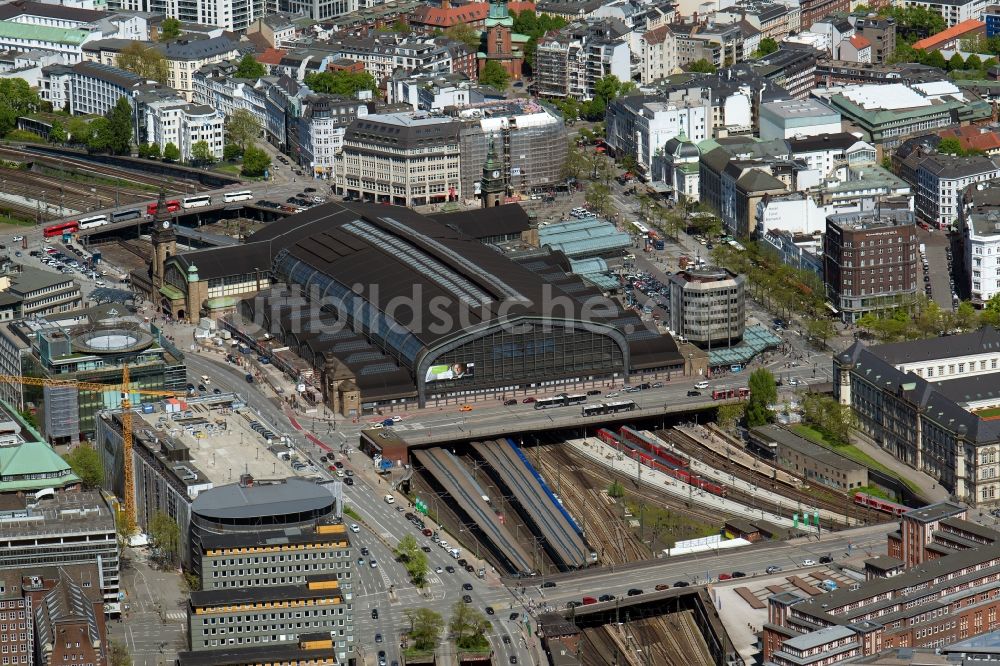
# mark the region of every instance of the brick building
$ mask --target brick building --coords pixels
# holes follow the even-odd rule
[[[872,562],[873,568],[892,574],[870,576],[868,581],[805,599],[790,591],[769,597],[768,621],[764,626],[764,663],[780,666],[823,666],[900,648],[937,648],[1000,628],[997,616],[1000,605],[1000,532],[966,520],[964,507],[946,502],[909,511],[902,516],[900,530],[889,535],[889,557]]]
[[[904,306],[916,295],[918,287],[916,229],[912,212],[906,209],[882,210],[878,217],[871,212],[835,214],[827,217],[827,231],[824,238],[824,273],[828,298],[839,311],[845,321],[854,322],[867,313]]]

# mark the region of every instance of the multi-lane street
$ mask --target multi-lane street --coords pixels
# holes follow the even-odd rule
[[[807,559],[818,562],[822,556],[829,555],[837,562],[848,556],[875,557],[887,553],[886,534],[896,527],[894,523],[855,529],[785,542],[768,542],[738,549],[707,552],[622,567],[603,567],[584,572],[532,578],[524,587],[526,597],[558,608],[571,600],[579,600],[584,595],[613,594],[621,597],[634,587],[651,593],[657,584],[672,585],[679,580],[693,585],[718,580],[719,574],[740,571],[750,576],[763,575],[769,566],[781,567],[782,573],[789,575],[796,569],[817,569],[801,564]],[[508,584],[517,585],[521,581],[507,579]],[[556,583],[556,587],[542,587],[546,584]]]
[[[356,568],[352,584],[355,625],[355,642],[376,660],[379,651],[385,651],[388,665],[399,659],[399,640],[408,623],[404,613],[405,608],[426,607],[441,613],[447,622],[453,605],[467,594],[471,599],[471,606],[483,612],[489,607],[496,611],[490,618],[494,627],[489,636],[494,652],[502,664],[515,655],[519,663],[533,664],[524,640],[526,609],[491,570],[483,580],[456,565],[456,560],[416,529],[398,508],[405,500],[398,495],[399,503],[390,505],[381,500],[388,490],[371,471],[369,458],[356,455],[343,460],[346,468],[354,472],[354,486],[345,486],[345,501],[360,517],[359,522],[345,516],[345,522],[358,524],[359,531],[351,535]],[[190,379],[195,384],[202,374],[211,377],[213,386],[245,396],[247,404],[268,422],[282,430],[299,450],[315,459],[322,453],[292,425],[276,398],[269,398],[254,390],[248,390],[243,371],[216,358],[194,353],[186,357]],[[406,534],[412,534],[427,550],[430,572],[427,586],[422,591],[410,583],[404,567],[394,559],[392,550]],[[338,450],[341,443],[356,444],[340,430],[325,439],[328,446]],[[316,465],[325,477],[331,476],[317,459]],[[474,562],[474,554],[463,551],[462,557]],[[512,612],[519,613],[515,622],[509,619]],[[450,565],[455,573],[446,571]],[[451,538],[442,531],[443,538]]]

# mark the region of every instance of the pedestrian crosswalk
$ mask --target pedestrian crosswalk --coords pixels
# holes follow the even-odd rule
[[[187,613],[184,611],[169,611],[166,615],[167,621],[178,621],[182,622],[187,620]]]

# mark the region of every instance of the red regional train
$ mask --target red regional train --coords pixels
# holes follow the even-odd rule
[[[897,517],[910,510],[909,507],[862,492],[857,492],[854,496],[854,502],[859,505],[868,507],[891,514]]]
[[[728,496],[726,487],[704,479],[690,472],[688,461],[665,449],[662,442],[658,444],[648,437],[623,425],[618,433],[605,429],[599,429],[596,434],[599,439],[633,459],[638,459],[642,464],[675,478],[685,483],[722,497]]]

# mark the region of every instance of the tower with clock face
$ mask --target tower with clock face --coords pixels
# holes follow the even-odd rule
[[[483,168],[483,174],[480,187],[482,207],[486,208],[502,205],[506,188],[503,175],[503,166],[497,156],[494,142],[491,138],[486,161]]]
[[[158,200],[156,212],[151,231],[151,238],[153,249],[151,276],[154,288],[158,289],[165,284],[165,262],[176,253],[176,235],[167,208],[165,192],[161,190]]]

